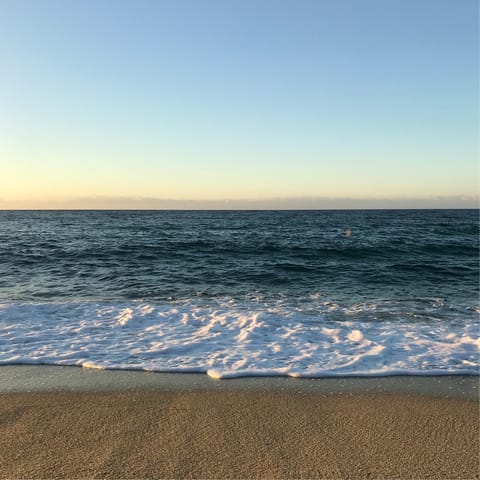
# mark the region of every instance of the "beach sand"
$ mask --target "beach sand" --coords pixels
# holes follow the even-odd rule
[[[349,394],[270,390],[157,390],[101,392],[77,391],[0,393],[0,478],[309,478],[403,478],[466,479],[479,478],[479,403],[473,400],[414,394],[387,393]]]

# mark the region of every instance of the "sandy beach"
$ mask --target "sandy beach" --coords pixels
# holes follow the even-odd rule
[[[340,393],[334,389],[328,394],[313,390],[268,388],[263,389],[259,388],[204,389],[201,383],[198,389],[143,389],[105,392],[83,391],[45,391],[0,393],[0,448],[2,455],[0,478],[353,478],[427,478],[464,479],[479,478],[479,404],[471,399],[400,393]]]

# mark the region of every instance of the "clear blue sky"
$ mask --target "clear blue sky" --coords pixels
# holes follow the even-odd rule
[[[385,200],[432,201],[475,204],[478,193],[478,1],[469,0],[224,0],[220,1],[104,0],[0,0],[0,207],[90,206],[101,200],[114,207],[162,200],[193,201],[199,207],[229,200],[241,208],[243,199],[269,203],[272,199],[312,199],[337,198],[370,199],[380,207]]]

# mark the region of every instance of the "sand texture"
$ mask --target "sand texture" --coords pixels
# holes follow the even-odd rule
[[[228,391],[218,392],[205,391],[179,392],[145,391],[141,392],[88,393],[82,392],[0,394],[0,478],[350,478],[425,478],[466,479],[479,478],[479,404],[474,401],[399,394],[354,395],[322,395],[313,393]]]

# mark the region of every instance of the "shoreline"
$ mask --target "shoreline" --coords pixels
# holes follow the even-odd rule
[[[480,401],[480,375],[414,375],[368,376],[363,377],[347,376],[311,378],[302,378],[282,376],[258,376],[221,379],[214,379],[203,373],[169,373],[132,370],[107,370],[87,368],[75,366],[33,365],[0,365],[0,393],[57,392],[92,392],[153,391],[157,390],[166,391],[278,391],[326,394],[374,394],[385,393],[423,395],[446,398],[453,398]]]
[[[479,444],[480,426],[477,376],[328,378],[304,379],[281,377],[261,377],[214,380],[203,374],[164,374],[147,372],[94,370],[77,367],[30,366],[0,366],[0,448],[2,455],[0,478],[69,478],[314,478],[337,479],[396,478],[471,479],[480,478]]]

